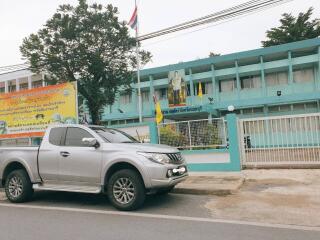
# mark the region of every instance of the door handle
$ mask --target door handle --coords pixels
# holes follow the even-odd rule
[[[60,152],[60,155],[64,157],[67,157],[71,154],[68,152]]]

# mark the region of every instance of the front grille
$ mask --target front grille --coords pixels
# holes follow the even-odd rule
[[[167,153],[167,154],[170,159],[172,164],[180,164],[184,162],[184,160],[181,154],[182,153]]]

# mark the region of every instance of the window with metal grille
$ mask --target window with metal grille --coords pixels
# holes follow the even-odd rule
[[[124,104],[123,105],[131,103],[132,99],[132,94],[130,93],[126,93],[128,94],[121,94],[120,97],[120,104]]]
[[[299,83],[312,82],[314,81],[314,72],[313,68],[309,68],[307,69],[302,69],[294,70],[293,73],[293,80],[295,83]]]
[[[261,84],[261,77],[258,75],[254,75],[256,76],[250,76],[240,77],[241,87],[243,89],[247,89],[260,88]]]
[[[235,90],[236,88],[236,80],[234,77],[233,79],[223,80],[219,81],[219,88],[220,92],[231,92]]]
[[[155,93],[157,100],[163,100],[167,99],[167,88],[159,88],[161,89],[157,89],[156,88]]]
[[[273,73],[268,73],[265,75],[266,85],[268,86],[272,86],[288,84],[288,72],[277,72]]]
[[[149,91],[141,91],[141,96],[142,102],[149,102],[149,93],[150,95]]]

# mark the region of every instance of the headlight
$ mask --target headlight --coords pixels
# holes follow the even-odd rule
[[[140,152],[136,152],[139,154],[154,162],[162,164],[166,164],[170,163],[170,158],[166,155],[168,154],[156,153]]]

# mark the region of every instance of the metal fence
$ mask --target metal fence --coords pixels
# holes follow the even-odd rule
[[[227,145],[226,129],[225,122],[223,118],[215,118],[211,119],[205,119],[199,120],[183,121],[164,123],[158,125],[158,131],[159,143],[168,145],[176,147],[180,149],[197,149],[220,148],[225,148]]]
[[[307,167],[313,165],[320,165],[320,113],[315,114],[308,114],[257,118],[245,119],[239,120],[240,144],[242,164],[249,167],[272,166],[290,166],[288,167],[302,166]]]

